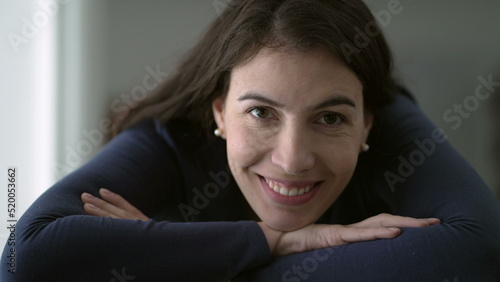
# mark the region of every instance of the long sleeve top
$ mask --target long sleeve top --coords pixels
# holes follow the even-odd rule
[[[16,224],[15,274],[8,272],[10,247],[6,245],[2,256],[0,281],[318,281],[494,281],[500,277],[500,206],[479,176],[446,140],[445,132],[428,120],[410,96],[398,94],[394,102],[375,113],[375,124],[369,138],[370,152],[360,154],[353,177],[343,192],[317,223],[350,224],[381,213],[423,218],[438,217],[443,223],[423,228],[402,228],[402,233],[396,238],[361,242],[273,258],[262,230],[248,215],[249,206],[240,191],[228,167],[224,140],[204,137],[188,123],[176,120],[163,124],[153,119],[145,120],[122,132],[103,147],[93,159],[55,184],[37,199]],[[84,191],[98,196],[98,189],[103,187],[118,193],[152,219],[146,221],[97,217],[85,214],[80,196]]]

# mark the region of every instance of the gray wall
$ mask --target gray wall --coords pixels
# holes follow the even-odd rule
[[[421,1],[368,0],[368,4],[375,13],[386,15],[391,12],[390,3],[399,3],[396,9],[392,9],[390,20],[384,17],[384,30],[395,54],[397,75],[413,93],[424,110],[435,123],[445,131],[453,145],[477,170],[491,188],[500,191],[498,154],[493,153],[494,141],[492,133],[497,127],[493,106],[494,96],[481,101],[477,109],[468,112],[469,118],[463,118],[460,126],[444,119],[443,114],[457,104],[462,104],[467,97],[474,96],[479,76],[487,77],[500,71],[500,0],[469,1],[463,0]],[[168,0],[109,0],[94,3],[101,6],[103,10],[96,14],[100,19],[90,19],[100,37],[105,37],[105,48],[97,50],[105,54],[97,54],[103,61],[95,66],[104,66],[106,80],[99,93],[102,107],[96,112],[96,116],[103,116],[117,105],[116,100],[140,88],[146,75],[148,66],[154,69],[158,64],[161,71],[168,72],[189,47],[193,45],[209,22],[215,18],[220,8],[228,0]],[[95,27],[95,21],[103,25]],[[92,128],[92,122],[85,125]],[[500,81],[497,75],[495,81]]]
[[[401,0],[401,12],[392,16],[391,21],[384,29],[396,58],[396,66],[399,76],[412,91],[424,110],[437,125],[445,131],[454,147],[472,164],[493,190],[500,196],[500,179],[498,175],[500,168],[498,150],[493,149],[500,140],[495,141],[493,133],[498,127],[498,114],[495,118],[494,113],[500,111],[498,104],[498,91],[487,99],[480,101],[476,110],[466,111],[468,118],[462,118],[454,109],[454,104],[463,104],[465,99],[469,104],[479,82],[477,77],[495,75],[494,81],[500,82],[500,1],[493,0],[485,1],[450,0],[440,1],[421,1]],[[386,10],[388,1],[371,0],[367,2],[373,11]],[[459,124],[455,121],[445,120],[444,114],[451,109],[453,113],[447,117],[453,116],[460,117],[463,123]],[[482,89],[482,93],[488,93]]]

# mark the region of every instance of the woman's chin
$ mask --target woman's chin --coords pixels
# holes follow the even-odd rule
[[[311,224],[315,221],[311,220],[303,219],[293,219],[273,218],[269,218],[267,219],[263,219],[264,224],[265,224],[269,227],[274,230],[283,231],[287,232],[296,230]]]

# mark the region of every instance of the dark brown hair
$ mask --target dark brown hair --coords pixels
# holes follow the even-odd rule
[[[153,117],[164,123],[174,119],[182,119],[207,132],[215,126],[211,107],[213,99],[227,94],[231,70],[237,65],[250,60],[264,47],[305,52],[315,47],[321,46],[342,60],[358,77],[363,85],[363,94],[366,110],[372,110],[391,101],[394,89],[394,82],[392,76],[392,59],[390,50],[373,16],[367,6],[360,0],[233,0],[210,26],[203,37],[187,54],[184,60],[172,75],[146,99],[125,115],[114,119],[114,135],[142,119]]]

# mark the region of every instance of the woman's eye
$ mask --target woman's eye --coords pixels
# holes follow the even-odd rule
[[[266,108],[262,107],[257,107],[249,111],[254,116],[260,119],[269,119],[273,117],[270,110]]]
[[[318,119],[319,123],[331,126],[331,125],[335,125],[343,121],[344,119],[340,115],[336,114],[324,114],[319,120]]]

